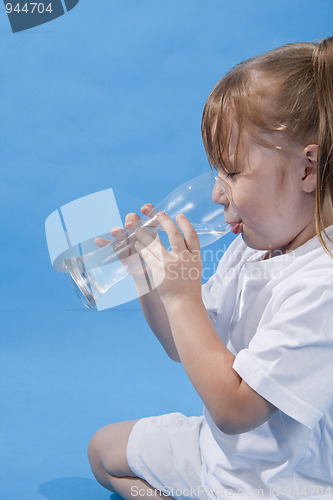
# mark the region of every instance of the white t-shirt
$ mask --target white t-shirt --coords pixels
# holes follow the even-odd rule
[[[204,463],[201,482],[218,497],[302,499],[333,499],[333,261],[321,246],[316,236],[289,254],[263,260],[264,252],[249,249],[239,236],[230,246],[222,258],[215,274],[203,287],[202,294],[205,305],[217,332],[224,343],[236,357],[233,368],[249,386],[279,409],[268,421],[251,431],[236,435],[226,435],[217,428],[206,409],[203,411],[210,427],[202,432],[200,444]],[[333,225],[326,230],[333,237]]]

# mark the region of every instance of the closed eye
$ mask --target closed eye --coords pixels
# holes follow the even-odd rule
[[[226,179],[231,179],[235,177],[235,176],[239,174],[239,172],[229,172],[225,174]]]

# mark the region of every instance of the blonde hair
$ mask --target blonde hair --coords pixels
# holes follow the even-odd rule
[[[305,146],[312,144],[318,144],[316,203],[315,214],[316,232],[320,242],[326,251],[333,257],[332,253],[323,237],[323,232],[328,240],[332,242],[325,230],[323,219],[323,205],[326,194],[333,203],[333,36],[319,43],[297,43],[285,45],[254,58],[245,61],[236,66],[219,81],[209,96],[204,109],[202,121],[202,136],[209,162],[214,168],[231,171],[237,168],[228,163],[228,151],[231,131],[230,120],[234,119],[239,127],[238,146],[242,132],[245,128],[253,135],[262,131],[274,135],[290,144],[295,143]]]

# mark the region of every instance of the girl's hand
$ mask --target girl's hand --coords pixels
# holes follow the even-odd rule
[[[117,242],[117,255],[119,259],[126,268],[128,272],[138,279],[143,278],[145,279],[149,272],[137,253],[133,244],[129,244],[129,240],[124,235],[124,239]],[[118,238],[128,230],[130,231],[133,226],[140,220],[140,215],[133,212],[128,214],[125,219],[125,229],[123,228],[115,227],[111,229],[111,236],[114,238]],[[111,242],[111,240],[99,237],[95,239],[96,246],[103,247]],[[148,216],[154,207],[152,204],[146,203],[141,209],[142,214]]]
[[[171,248],[170,252],[164,247],[158,238],[153,238],[143,229],[137,229],[136,234],[138,241],[135,245],[136,249],[144,259],[152,274],[154,282],[160,297],[164,304],[182,299],[194,299],[201,298],[201,283],[202,263],[199,239],[197,234],[191,223],[184,215],[180,214],[176,217],[177,222],[179,226],[167,215],[161,211],[157,216],[157,220],[161,225],[168,237]]]
[[[111,236],[115,238],[124,233],[127,229],[131,229],[134,224],[140,220],[140,216],[134,212],[126,215],[125,221],[125,229],[117,227],[111,228]],[[147,215],[151,212],[155,205],[148,203],[141,207],[141,211],[143,215]],[[110,240],[98,237],[99,238],[95,238],[95,242],[97,246],[102,247],[110,243]]]

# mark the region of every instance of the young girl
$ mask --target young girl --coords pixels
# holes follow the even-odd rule
[[[89,444],[89,457],[93,472],[100,483],[125,498],[160,496],[179,498],[217,499],[238,496],[244,498],[316,499],[333,498],[333,205],[333,37],[319,43],[297,43],[284,46],[238,65],[219,82],[210,94],[204,110],[202,125],[203,138],[209,161],[219,174],[212,199],[225,206],[226,219],[239,234],[221,259],[216,274],[201,288],[200,273],[202,262],[197,257],[199,246],[198,237],[188,220],[180,214],[176,224],[163,212],[158,219],[168,235],[173,250],[162,249],[162,255],[144,232],[138,232],[137,250],[146,262],[156,284],[162,271],[166,277],[157,288],[140,299],[143,311],[150,326],[171,358],[182,363],[189,378],[205,405],[204,416],[189,418],[177,413],[112,424],[98,431]],[[168,274],[169,263],[179,271],[177,281]],[[128,229],[139,217],[132,213],[125,218]],[[148,204],[141,209],[146,215],[152,207]],[[141,278],[135,276],[138,287]]]

